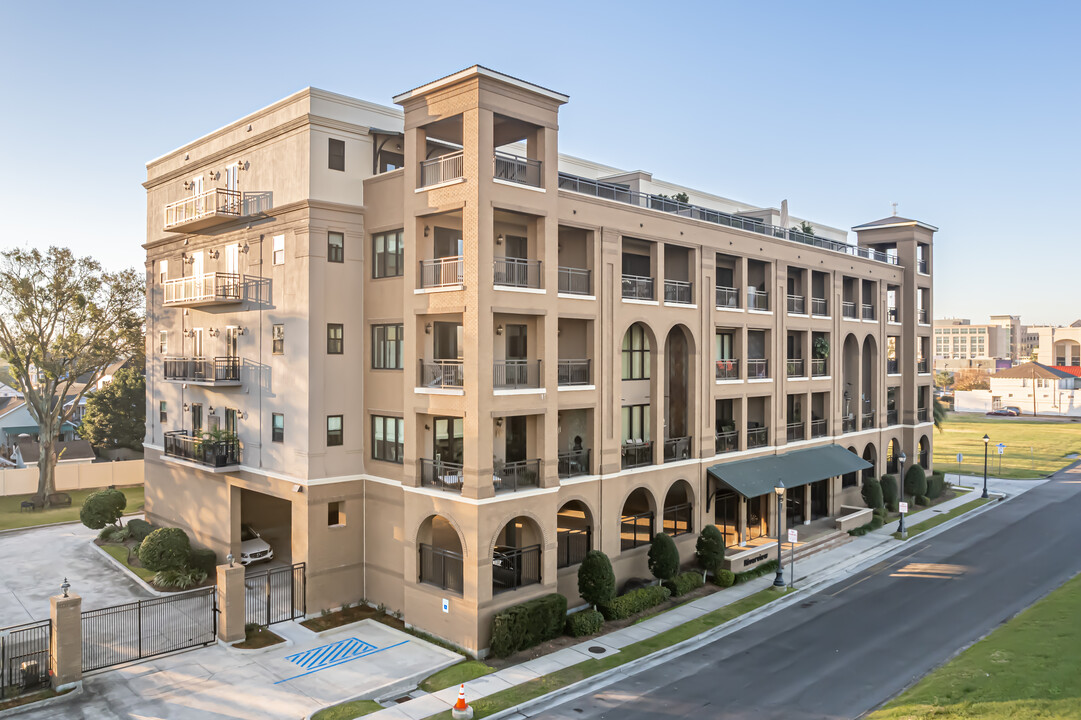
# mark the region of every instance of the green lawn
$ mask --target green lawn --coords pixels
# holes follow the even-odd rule
[[[124,565],[141,579],[145,582],[151,582],[156,573],[143,567],[138,567],[131,565],[128,561],[129,551],[129,547],[119,544],[107,544],[101,546],[103,550]]]
[[[1015,479],[1038,478],[1051,474],[1076,460],[1066,458],[1066,454],[1081,453],[1081,424],[1066,422],[1045,422],[1015,418],[949,413],[942,432],[934,431],[933,440],[935,469],[945,472],[983,476],[984,449],[983,434],[989,435],[988,472],[990,476]],[[995,446],[1000,443],[1006,444],[1005,454],[999,457]],[[962,452],[963,461],[959,468],[955,457]]]
[[[1081,576],[1078,576],[928,676],[881,710],[869,716],[868,720],[919,720],[926,717],[941,720],[959,720],[973,718],[984,720],[1003,720],[1016,718],[1081,719],[1081,623],[1077,620],[1081,607]]]
[[[382,706],[373,700],[355,700],[321,710],[313,715],[313,720],[350,720],[382,709]]]
[[[61,522],[78,521],[80,508],[85,498],[96,489],[66,491],[73,498],[71,507],[42,510],[27,512],[20,510],[20,502],[30,499],[31,495],[0,496],[0,530],[20,528]],[[126,514],[141,511],[144,503],[144,491],[142,486],[120,487],[127,498]]]
[[[431,693],[450,687],[457,686],[463,683],[494,672],[493,668],[480,661],[468,660],[444,669],[430,676],[419,685],[420,690]]]
[[[991,501],[991,499],[976,498],[977,499],[956,507],[951,510],[906,528],[907,533],[909,540],[921,533],[939,525],[960,515],[975,509]],[[900,533],[896,532],[892,535],[899,540]]]

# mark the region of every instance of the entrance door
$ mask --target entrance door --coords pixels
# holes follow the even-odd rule
[[[230,358],[234,358],[238,357],[238,347],[239,327],[226,327],[226,356]]]
[[[811,519],[816,520],[828,516],[828,498],[829,494],[828,490],[829,480],[823,480],[812,483],[811,488]]]
[[[192,358],[199,358],[203,357],[203,331],[200,327],[192,330]]]
[[[786,524],[785,529],[792,528],[802,524],[804,520],[804,495],[805,491],[803,486],[788,489],[785,494]]]
[[[509,416],[505,420],[506,437],[505,442],[505,458],[507,463],[523,461],[527,458],[527,440],[526,436],[527,418],[523,416]]]
[[[239,246],[235,244],[231,244],[225,247],[226,273],[233,274],[239,274]]]
[[[192,435],[196,437],[200,437],[202,433],[203,423],[203,404],[195,403],[191,405],[191,413]]]
[[[461,465],[463,461],[463,447],[464,427],[462,418],[446,417],[437,417],[434,421],[434,448],[435,458],[447,463],[453,463]]]

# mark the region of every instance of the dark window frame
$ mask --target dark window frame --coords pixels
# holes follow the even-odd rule
[[[328,138],[328,169],[345,172],[345,141],[337,138]]]
[[[340,414],[336,415],[327,415],[326,438],[327,447],[335,447],[343,445],[344,437],[344,422],[343,415]],[[336,430],[331,430],[331,421],[336,419],[338,422],[338,426]]]
[[[162,424],[167,422],[167,401],[163,401],[159,401],[159,420]]]
[[[404,323],[389,323],[372,325],[372,369],[389,370],[404,370],[403,354],[404,350]],[[393,365],[386,364],[387,356],[387,345],[392,343],[396,345],[395,353],[396,357]],[[389,332],[392,328],[397,336],[394,340],[389,338]]]
[[[372,239],[373,267],[373,278],[377,279],[404,276],[404,253],[403,230],[396,230],[373,234]],[[393,253],[387,250],[387,242],[392,237],[398,248]],[[380,241],[382,241],[382,249],[380,249]],[[390,257],[393,261],[387,262]]]
[[[344,262],[344,232],[328,231],[327,250],[327,258],[328,262],[340,263]],[[334,239],[339,241],[336,245]]]
[[[346,526],[347,520],[344,505],[344,501],[330,501],[328,504],[328,527],[341,527]]]
[[[284,324],[274,324],[272,327],[272,355],[284,355],[284,347],[285,337]]]
[[[327,354],[339,355],[344,353],[344,325],[341,323],[327,323]]]
[[[284,442],[285,422],[283,413],[272,413],[272,423],[271,427],[272,433],[272,442],[280,443]],[[278,427],[278,422],[280,419],[280,427]]]
[[[399,464],[404,464],[404,419],[400,417],[371,415],[371,445],[372,459]],[[394,427],[395,438],[393,442],[386,440],[388,427]],[[381,426],[383,439],[377,440],[377,430]],[[392,446],[396,448],[396,454],[385,452]]]
[[[651,379],[651,355],[652,349],[644,327],[636,322],[626,331],[621,349],[622,357],[627,359],[626,363],[621,360],[621,380],[646,380]],[[637,372],[635,367],[637,359]],[[639,341],[636,348],[636,340]]]

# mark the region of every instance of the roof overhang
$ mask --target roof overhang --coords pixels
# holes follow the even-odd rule
[[[908,227],[920,227],[934,232],[938,232],[939,228],[924,222],[912,220],[905,220],[893,223],[877,224],[868,224],[855,226],[851,229],[854,231],[869,230],[895,228]]]
[[[474,76],[486,77],[548,98],[561,104],[569,101],[569,96],[548,89],[478,65],[470,67],[395,96],[392,99],[394,103],[399,104],[412,98],[430,93],[435,90]]]
[[[772,493],[779,479],[788,489],[873,467],[870,463],[841,446],[833,444],[751,459],[718,464],[708,468],[708,474],[746,498],[752,498]]]

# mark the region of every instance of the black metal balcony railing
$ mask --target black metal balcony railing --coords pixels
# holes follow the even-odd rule
[[[537,388],[541,387],[541,360],[495,360],[494,365],[493,382],[495,389],[518,389]]]
[[[590,454],[590,449],[565,451],[558,453],[557,459],[558,465],[558,476],[561,478],[567,478],[586,475],[591,473]]]
[[[493,485],[496,492],[514,492],[519,490],[538,487],[541,476],[541,459],[528,459],[519,461],[498,464],[493,475]]]
[[[724,358],[716,361],[716,369],[715,371],[717,380],[735,380],[740,378],[740,363],[738,359],[732,358]]]
[[[583,269],[560,266],[558,269],[558,292],[561,293],[583,295],[590,295],[591,291],[591,271],[587,269]]]
[[[923,359],[917,359],[917,372],[923,374],[929,373],[929,363],[926,358]]]
[[[800,295],[787,295],[787,311],[791,314],[806,314],[806,300],[804,296]]]
[[[424,260],[420,261],[420,284],[421,288],[450,287],[463,284],[463,275],[464,265],[462,256],[451,256],[442,258]]]
[[[646,277],[630,275],[622,275],[622,297],[629,299],[650,300],[654,299],[653,279],[650,277]]]
[[[928,263],[926,259],[917,259],[917,269],[919,273],[924,274],[928,274]]]
[[[769,378],[768,364],[768,360],[764,359],[747,359],[747,375],[748,379],[765,379]]]
[[[843,418],[843,432],[847,433],[856,432],[856,420],[854,416],[850,415]]]
[[[219,468],[240,465],[240,446],[238,438],[232,438],[216,440],[208,437],[196,437],[183,430],[166,432],[164,436],[164,450],[166,456],[186,460],[213,468]]]
[[[849,301],[842,301],[842,318],[857,319],[858,317],[858,311],[856,303]]]
[[[621,516],[620,525],[620,532],[621,550],[630,550],[650,543],[653,537],[655,515],[653,511],[645,511],[637,514]]]
[[[917,422],[924,423],[929,421],[929,413],[927,408],[923,407],[917,409]]]
[[[431,360],[427,361],[422,359],[419,363],[419,387],[434,388],[461,388],[464,384],[464,362],[460,360]]]
[[[923,307],[918,310],[918,322],[921,324],[929,324],[929,311]]]
[[[828,358],[812,358],[811,363],[811,377],[824,377],[828,375]]]
[[[691,437],[682,437],[668,438],[664,440],[663,449],[663,456],[664,462],[672,462],[691,458]]]
[[[875,427],[875,412],[873,411],[863,412],[861,416],[861,429],[871,429]]]
[[[621,449],[622,463],[622,469],[642,467],[653,464],[653,444],[650,440],[632,444],[624,444]]]
[[[496,546],[494,551],[492,564],[493,592],[497,593],[515,589],[540,582],[541,574],[541,545],[535,545],[523,548],[516,548],[501,546]]]
[[[887,321],[893,323],[899,323],[899,309],[895,307],[888,307],[887,310]]]
[[[418,179],[420,188],[446,183],[464,177],[464,158],[462,150],[420,162]]]
[[[630,190],[623,186],[594,180],[560,172],[558,181],[560,190],[567,190],[694,219],[749,231],[773,237],[846,254],[870,259],[895,265],[899,264],[898,258],[881,251],[823,238],[785,228],[769,225],[756,218],[744,217],[685,203],[672,199]]]
[[[805,373],[804,369],[805,365],[803,358],[786,359],[786,377],[790,378],[801,377],[805,377]]]
[[[825,419],[812,420],[810,429],[811,433],[811,438],[815,439],[828,436],[828,421]]]
[[[557,383],[561,386],[589,385],[591,381],[591,359],[561,359],[557,361]]]
[[[229,356],[210,358],[165,358],[163,362],[164,380],[192,382],[240,382],[240,358]]]
[[[494,262],[494,284],[499,286],[540,289],[541,261],[510,257],[495,257]]]
[[[463,590],[463,555],[459,552],[447,550],[422,543],[419,547],[419,581],[442,589],[461,594]]]
[[[886,361],[886,370],[887,374],[899,374],[899,361],[895,358],[888,358]]]
[[[819,317],[824,317],[828,316],[828,301],[823,298],[816,298],[812,297],[811,302],[811,315]]]
[[[739,442],[739,434],[737,430],[717,432],[715,438],[715,450],[716,454],[720,454],[737,451]]]
[[[752,289],[748,291],[748,297],[747,308],[751,310],[769,311],[769,293],[766,291],[761,291]]]
[[[739,308],[739,291],[735,288],[720,286],[716,286],[715,290],[716,298],[715,303],[717,308]]]
[[[579,564],[583,561],[586,554],[592,547],[591,528],[582,529],[557,529],[557,568],[570,567]]]
[[[516,183],[533,187],[541,187],[542,170],[542,161],[531,159],[499,151],[495,151],[494,156],[494,179]]]
[[[870,304],[862,304],[862,318],[865,320],[874,320],[875,318],[874,305]]]
[[[693,514],[694,509],[692,503],[687,502],[673,505],[668,505],[663,508],[661,531],[673,537],[693,532]]]
[[[769,439],[769,429],[767,425],[763,427],[749,427],[747,431],[747,448],[750,449],[768,446]]]
[[[886,416],[886,426],[893,426],[899,424],[899,412],[895,409],[887,409]]]
[[[664,285],[664,300],[666,303],[687,304],[692,304],[693,300],[693,288],[692,283],[683,281],[673,280],[666,279]]]
[[[441,490],[460,493],[464,482],[464,468],[462,464],[433,459],[421,458],[419,464],[421,485],[425,487],[433,487]]]
[[[786,427],[786,436],[788,442],[795,442],[805,440],[805,424],[802,422],[796,422],[794,423],[788,423]]]

